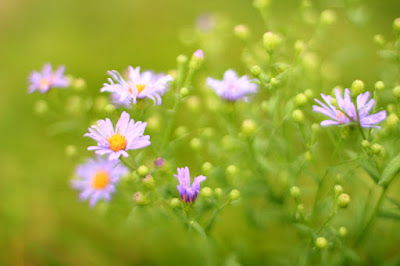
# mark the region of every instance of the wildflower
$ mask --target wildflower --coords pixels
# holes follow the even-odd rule
[[[235,101],[241,99],[245,99],[246,95],[256,93],[258,87],[256,84],[252,83],[248,76],[245,75],[241,77],[238,77],[235,71],[231,70],[227,70],[224,75],[223,80],[218,80],[211,78],[207,78],[207,84],[221,97],[226,100],[231,101]]]
[[[111,96],[113,102],[124,106],[137,103],[137,99],[149,98],[153,100],[155,105],[156,104],[160,105],[162,101],[161,97],[168,88],[168,83],[174,79],[170,75],[156,74],[150,71],[145,71],[140,74],[140,67],[134,68],[131,66],[128,67],[128,77],[126,81],[116,70],[106,72],[112,77],[107,79],[109,83],[104,83],[101,92],[107,91],[115,95]]]
[[[41,73],[36,71],[32,72],[29,78],[30,84],[28,89],[28,93],[31,93],[36,90],[42,93],[46,93],[49,89],[57,87],[58,88],[66,88],[69,84],[69,80],[64,76],[65,66],[59,66],[58,69],[53,72],[51,63],[48,63],[44,65]]]
[[[386,111],[384,110],[374,114],[368,115],[375,103],[374,99],[368,100],[370,96],[369,92],[362,93],[358,95],[356,100],[357,106],[357,110],[350,96],[350,89],[345,89],[344,95],[343,99],[339,90],[335,88],[335,96],[337,103],[337,108],[331,104],[332,99],[333,100],[332,96],[321,94],[321,96],[324,100],[326,104],[316,99],[315,100],[320,106],[313,105],[313,111],[319,112],[331,118],[333,120],[325,120],[321,122],[321,126],[337,125],[344,124],[348,124],[354,122],[358,123],[358,117],[361,127],[369,128],[372,127],[380,128],[381,127],[374,125],[386,119]]]
[[[197,177],[195,177],[193,182],[191,186],[190,187],[191,181],[190,174],[188,166],[184,168],[177,168],[178,175],[173,175],[179,180],[179,184],[177,187],[178,190],[182,200],[187,203],[193,203],[196,199],[200,189],[200,183],[205,180],[206,180],[206,177],[201,175]]]
[[[79,198],[83,201],[89,199],[89,204],[92,208],[96,204],[98,200],[103,199],[108,202],[111,198],[111,194],[115,192],[115,186],[119,181],[120,177],[128,173],[129,169],[115,161],[116,160],[111,161],[100,158],[96,159],[98,160],[90,159],[84,164],[78,166],[76,170],[76,175],[80,178],[71,181],[72,187],[81,191]]]
[[[154,160],[154,165],[158,168],[160,168],[164,166],[165,164],[165,159],[161,158],[163,157],[159,157]]]
[[[113,160],[118,159],[121,155],[128,158],[127,150],[139,149],[150,145],[150,136],[147,135],[143,136],[144,131],[147,124],[148,123],[139,121],[135,122],[129,115],[127,112],[123,112],[114,129],[113,125],[109,118],[105,120],[100,120],[97,122],[98,126],[93,125],[85,135],[97,141],[99,145],[88,147],[88,150],[94,150],[100,155],[109,154],[109,160]]]

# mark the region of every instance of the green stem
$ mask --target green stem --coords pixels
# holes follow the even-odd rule
[[[129,163],[127,161],[125,157],[121,156],[120,159],[121,162],[133,171],[136,171],[136,167],[135,167]]]
[[[210,231],[214,224],[215,220],[217,216],[226,206],[230,204],[231,201],[229,199],[228,201],[224,203],[221,207],[217,208],[213,213],[209,221],[205,227],[204,229],[205,233],[208,233]]]

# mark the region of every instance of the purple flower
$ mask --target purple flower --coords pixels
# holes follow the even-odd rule
[[[210,14],[202,14],[196,18],[196,27],[202,32],[208,32],[214,29],[216,25],[216,17]]]
[[[113,94],[114,103],[124,105],[133,103],[136,104],[138,99],[149,98],[153,100],[155,105],[156,104],[160,105],[162,101],[161,97],[168,88],[168,83],[174,79],[170,75],[156,74],[150,71],[146,71],[140,74],[140,67],[134,68],[131,66],[128,67],[128,77],[126,81],[116,70],[106,72],[112,77],[107,79],[109,83],[104,83],[101,92],[107,91]],[[116,98],[118,102],[114,102]]]
[[[150,145],[150,136],[147,135],[143,136],[144,131],[147,124],[148,123],[139,121],[135,122],[129,115],[127,112],[123,112],[114,129],[113,125],[109,118],[97,122],[98,126],[93,125],[85,135],[97,141],[99,145],[88,147],[88,150],[94,150],[100,155],[109,154],[109,160],[113,160],[118,159],[121,155],[128,158],[127,150],[139,149]]]
[[[218,80],[211,78],[207,78],[207,84],[221,97],[226,100],[231,101],[235,101],[241,99],[246,99],[246,95],[253,94],[257,92],[258,85],[252,83],[248,76],[238,77],[235,71],[231,70],[227,70],[224,75],[223,80]]]
[[[96,159],[98,160],[90,159],[84,164],[77,166],[76,173],[79,179],[72,180],[71,183],[72,187],[81,191],[79,198],[83,201],[90,198],[89,204],[92,208],[96,204],[98,200],[103,199],[108,202],[111,198],[111,194],[115,192],[115,184],[119,181],[120,177],[129,172],[128,168],[118,163],[118,161],[111,161],[103,159],[100,157]]]
[[[187,167],[184,168],[177,168],[178,175],[174,175],[179,181],[179,185],[177,186],[180,196],[184,202],[189,203],[193,203],[196,199],[200,189],[200,183],[205,180],[206,180],[206,177],[201,175],[197,177],[195,177],[192,186],[191,183],[189,168]]]
[[[199,49],[195,51],[193,55],[198,58],[203,59],[204,59],[204,54],[203,50]]]
[[[164,166],[165,164],[165,159],[161,158],[163,157],[159,157],[155,159],[154,162],[155,166],[158,168],[160,168]]]
[[[368,92],[363,93],[357,96],[356,102],[357,104],[357,109],[351,98],[349,89],[345,89],[344,95],[343,99],[340,92],[338,89],[335,89],[335,96],[337,103],[337,108],[331,104],[332,96],[328,95],[320,94],[326,104],[316,99],[314,100],[321,106],[313,105],[313,111],[319,112],[331,118],[333,120],[325,120],[321,122],[321,126],[337,125],[344,124],[354,123],[358,123],[358,117],[361,127],[369,128],[372,127],[380,128],[381,127],[374,125],[381,122],[386,118],[386,111],[384,110],[374,114],[369,115],[369,113],[372,109],[375,103],[374,99],[368,100],[371,94]]]
[[[53,72],[51,63],[48,63],[44,65],[41,73],[37,71],[33,71],[29,77],[30,84],[28,89],[28,93],[31,93],[36,90],[42,93],[46,92],[51,88],[56,88],[54,87],[62,88],[66,88],[69,84],[69,80],[64,75],[65,67],[60,65],[57,70]]]

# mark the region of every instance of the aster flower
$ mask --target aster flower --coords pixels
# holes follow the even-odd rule
[[[381,128],[375,125],[386,118],[386,111],[384,110],[374,114],[368,115],[375,103],[374,99],[368,100],[370,96],[370,92],[366,92],[359,95],[356,100],[357,105],[357,109],[351,98],[349,89],[345,89],[343,99],[339,90],[335,88],[335,98],[337,102],[337,107],[333,106],[331,102],[333,98],[333,96],[321,94],[321,96],[325,102],[325,104],[317,99],[314,100],[321,106],[314,105],[312,110],[321,113],[331,118],[333,120],[325,120],[321,122],[321,126],[337,125],[354,123],[358,123],[358,117],[361,127],[368,128],[372,127]]]
[[[41,71],[43,72],[33,71],[29,77],[30,84],[28,89],[28,93],[32,93],[34,91],[38,91],[45,94],[49,89],[57,87],[58,88],[66,88],[69,84],[69,80],[64,76],[65,66],[59,66],[58,69],[53,72],[51,63],[46,63]]]
[[[173,176],[176,177],[179,181],[179,185],[177,186],[180,196],[184,202],[189,203],[193,203],[196,199],[200,189],[200,183],[205,180],[206,180],[206,177],[201,175],[197,177],[195,177],[192,185],[191,186],[191,181],[189,169],[190,168],[186,167],[184,168],[177,168],[177,170],[178,174]]]
[[[89,203],[91,207],[95,206],[98,200],[102,199],[108,202],[111,198],[111,194],[115,192],[115,186],[119,181],[120,177],[128,173],[129,169],[120,164],[116,160],[110,161],[100,157],[96,159],[98,160],[90,159],[84,164],[78,166],[76,170],[77,179],[71,181],[72,187],[81,191],[79,198],[83,201],[90,198]]]
[[[113,160],[118,159],[121,155],[128,158],[127,150],[139,149],[150,145],[150,136],[147,135],[143,136],[144,131],[147,124],[148,123],[139,121],[135,122],[127,112],[123,112],[114,129],[113,125],[109,118],[97,122],[98,126],[93,125],[85,135],[97,141],[99,145],[88,147],[88,150],[95,150],[96,153],[100,155],[109,154],[109,160]]]
[[[257,92],[258,85],[252,83],[249,77],[245,75],[241,77],[238,77],[235,71],[231,70],[227,70],[224,74],[223,80],[218,80],[211,78],[207,78],[207,84],[221,97],[226,100],[231,101],[235,101],[241,99],[246,99],[246,95],[253,94]]]
[[[128,67],[128,77],[126,80],[115,70],[106,72],[112,77],[107,79],[109,83],[104,83],[101,92],[110,92],[116,95],[112,96],[116,101],[125,106],[128,103],[136,104],[138,99],[149,98],[153,100],[155,105],[156,104],[160,105],[162,101],[161,97],[168,88],[168,83],[174,79],[170,75],[156,74],[150,71],[145,71],[140,74],[140,67],[134,68],[131,66]]]

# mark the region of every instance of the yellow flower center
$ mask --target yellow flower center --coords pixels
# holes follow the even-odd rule
[[[42,78],[39,83],[39,89],[42,90],[46,90],[50,84],[50,80],[46,78]]]
[[[138,92],[138,96],[146,87],[146,85],[144,84],[138,84],[134,85],[136,88]],[[133,93],[133,91],[130,85],[129,89],[128,89],[131,94]]]
[[[338,110],[336,110],[336,117],[339,123],[343,123],[342,118],[344,118],[345,115],[340,111]]]
[[[123,136],[119,134],[114,134],[113,136],[107,139],[108,142],[111,150],[116,151],[123,150],[125,149],[127,144],[127,140],[126,140],[125,136]]]
[[[110,182],[110,177],[107,171],[101,170],[100,170],[95,173],[93,178],[92,181],[92,185],[91,183],[92,188],[97,190],[102,189],[104,189]]]

